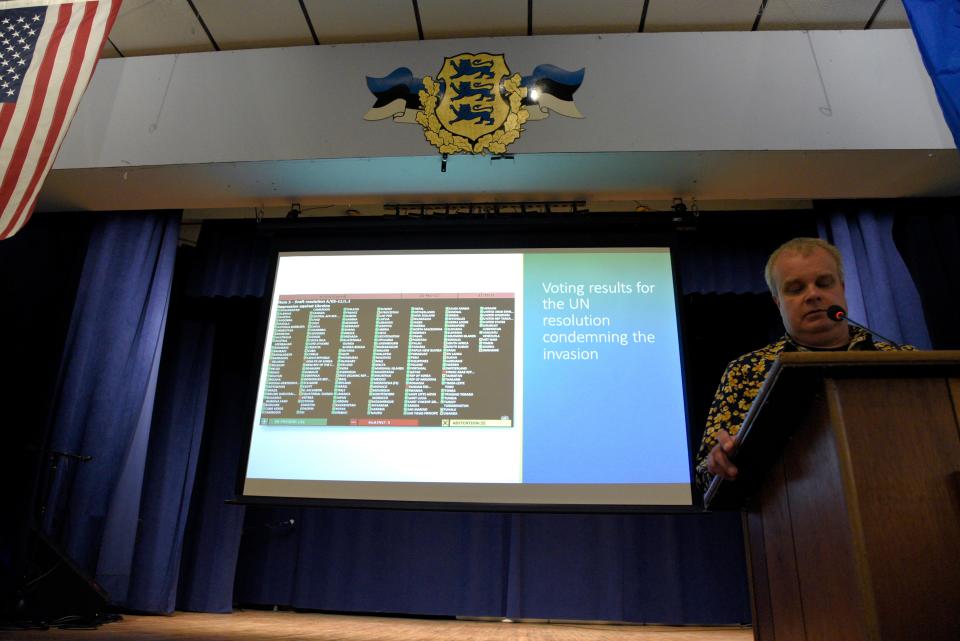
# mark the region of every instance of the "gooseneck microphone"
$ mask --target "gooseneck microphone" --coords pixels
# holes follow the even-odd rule
[[[832,305],[826,309],[826,315],[832,320],[838,322],[845,320],[849,323],[864,330],[881,339],[897,347],[903,347],[899,343],[883,336],[868,327],[850,319],[846,314],[846,312],[840,305]]]

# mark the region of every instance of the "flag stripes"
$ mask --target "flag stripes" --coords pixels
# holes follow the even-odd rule
[[[99,53],[119,10],[121,0],[83,0],[72,2],[36,0],[29,9],[45,15],[30,64],[25,73],[16,102],[0,104],[0,238],[6,238],[16,233],[29,219],[44,179],[49,171],[95,66]],[[0,9],[0,19],[11,12]],[[16,12],[22,16],[24,8]]]

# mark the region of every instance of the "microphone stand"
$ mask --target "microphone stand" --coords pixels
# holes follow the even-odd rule
[[[838,314],[829,316],[834,320],[838,322],[845,320],[849,323],[868,332],[884,341],[889,343],[901,349],[901,344],[880,334],[879,333],[864,325],[850,319],[843,310]]]

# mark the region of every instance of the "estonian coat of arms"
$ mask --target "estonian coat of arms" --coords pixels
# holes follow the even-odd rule
[[[584,70],[569,72],[551,65],[538,65],[530,77],[511,73],[502,54],[478,53],[462,53],[445,58],[437,77],[416,78],[408,68],[402,67],[383,78],[367,77],[367,84],[377,101],[364,117],[368,120],[379,120],[390,117],[397,122],[416,122],[423,127],[426,139],[442,153],[505,153],[508,145],[519,138],[528,120],[545,118],[551,110],[572,117],[583,117],[573,102],[573,94],[582,82]]]

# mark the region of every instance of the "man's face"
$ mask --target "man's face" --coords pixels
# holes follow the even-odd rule
[[[775,298],[786,332],[803,345],[826,348],[842,346],[849,341],[847,322],[836,322],[827,317],[825,310],[832,305],[839,305],[846,309],[844,289],[834,258],[825,250],[816,247],[810,255],[804,256],[796,252],[787,251],[779,256],[773,266],[772,272],[777,291]]]

